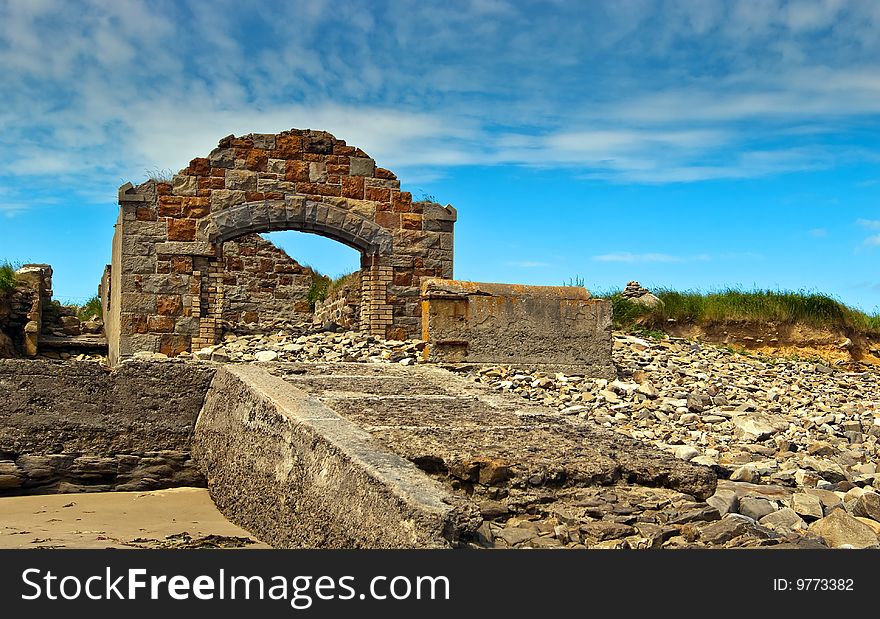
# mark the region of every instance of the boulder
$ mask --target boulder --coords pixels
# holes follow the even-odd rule
[[[822,537],[831,548],[869,548],[878,547],[878,537],[874,530],[869,526],[850,515],[843,509],[838,508],[831,511],[829,515],[812,523],[809,527],[810,531]]]

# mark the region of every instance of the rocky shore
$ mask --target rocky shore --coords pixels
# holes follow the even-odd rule
[[[484,510],[483,543],[493,547],[658,547],[727,546],[877,547],[880,530],[880,476],[876,467],[880,437],[880,371],[859,364],[830,366],[823,362],[756,357],[680,339],[652,340],[616,333],[613,352],[619,379],[611,381],[557,373],[516,370],[504,366],[476,368],[465,366],[448,368],[502,393],[514,395],[556,411],[560,423],[599,426],[674,454],[679,459],[712,469],[719,479],[715,493],[705,501],[661,488],[607,486],[578,490],[550,508],[517,513],[490,500]],[[352,361],[409,365],[420,362],[421,341],[387,341],[358,333],[280,333],[228,336],[222,345],[196,352],[194,358],[225,362]]]

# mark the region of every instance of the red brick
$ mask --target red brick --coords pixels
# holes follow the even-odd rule
[[[286,158],[293,154],[302,152],[302,139],[300,136],[292,135],[280,135],[276,137],[276,150]]]
[[[157,215],[155,210],[151,208],[145,207],[139,207],[136,211],[136,219],[139,221],[157,221]]]
[[[182,202],[182,216],[198,219],[207,216],[210,212],[210,205],[209,198],[205,197],[183,197]]]
[[[245,168],[254,171],[266,171],[268,160],[268,151],[260,149],[252,149],[247,155],[245,162]]]
[[[364,177],[346,177],[341,178],[341,196],[354,199],[364,199],[365,192],[364,181]]]
[[[422,230],[422,214],[403,213],[401,216],[401,226],[403,229],[414,230]]]
[[[393,230],[400,228],[400,215],[395,213],[383,212],[377,212],[376,215],[375,220],[377,224],[385,228]]]
[[[225,189],[225,182],[223,177],[213,176],[208,177],[199,177],[198,182],[198,186],[199,190],[206,189]]]
[[[179,217],[182,212],[182,200],[180,197],[170,196],[159,196],[158,211],[158,215],[165,217]]]
[[[195,158],[190,161],[188,168],[186,171],[189,175],[202,176],[209,176],[211,168],[209,160],[206,158]]]
[[[160,352],[169,356],[170,357],[174,357],[185,351],[189,350],[191,346],[191,339],[189,335],[166,334],[161,337],[160,342]]]
[[[309,182],[309,166],[307,162],[296,160],[298,161],[288,161],[286,164],[286,169],[285,180],[292,182]]]
[[[386,202],[391,200],[391,191],[389,188],[367,187],[365,189],[365,199],[382,202]]]
[[[410,192],[398,191],[392,192],[391,199],[392,205],[394,212],[411,212],[412,197]]]
[[[196,221],[192,219],[168,219],[168,239],[171,241],[194,241],[196,236]]]
[[[191,256],[176,256],[171,258],[170,264],[172,273],[192,274],[193,270],[193,260]]]
[[[381,167],[376,167],[374,174],[375,178],[390,180],[397,180],[396,175],[391,171]]]
[[[167,316],[161,315],[163,316],[149,316],[147,323],[148,331],[154,333],[171,333],[174,328],[174,320]]]
[[[157,195],[159,196],[170,195],[172,191],[172,184],[164,182],[156,183]]]
[[[180,295],[158,295],[157,300],[157,312],[159,315],[172,316],[180,315],[182,308],[182,301]]]

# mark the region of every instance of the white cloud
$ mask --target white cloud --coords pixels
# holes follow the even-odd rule
[[[857,224],[862,227],[869,229],[873,229],[880,230],[880,220],[858,219]]]
[[[827,229],[823,228],[816,228],[809,230],[808,234],[814,238],[823,238],[827,237],[828,233]]]
[[[880,246],[880,235],[876,235],[868,237],[865,241],[864,240],[865,245],[872,246]]]
[[[831,0],[791,4],[771,0],[713,4],[692,0],[675,3],[555,3],[538,11],[531,4],[489,0],[454,6],[404,0],[391,6],[342,4],[332,10],[319,1],[250,6],[245,21],[236,2],[194,3],[35,0],[0,4],[0,66],[4,66],[4,109],[0,111],[0,174],[7,178],[53,176],[72,187],[112,186],[124,177],[138,180],[145,168],[182,168],[190,158],[208,153],[222,135],[309,127],[329,130],[415,182],[439,175],[450,166],[505,164],[566,167],[588,179],[617,182],[664,183],[745,178],[834,167],[843,161],[877,161],[876,153],[826,141],[880,112],[880,5],[873,3],[840,4]]]

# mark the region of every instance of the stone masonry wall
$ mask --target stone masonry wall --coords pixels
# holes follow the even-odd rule
[[[357,330],[359,326],[361,301],[361,278],[359,272],[348,276],[341,287],[331,292],[325,300],[316,302],[313,317],[313,323],[319,325],[333,323],[349,330]]]
[[[154,489],[186,485],[204,485],[204,479],[190,457],[190,442],[195,423],[214,374],[214,368],[189,364],[129,362],[110,372],[95,363],[24,360],[2,360],[0,364],[0,478],[0,494],[37,494],[65,492]]]
[[[312,270],[301,265],[284,251],[257,234],[250,234],[222,244],[224,301],[221,318],[232,323],[252,323],[269,324],[275,321],[307,322],[312,319],[308,296],[313,276]]]
[[[297,230],[315,233],[341,242],[361,251],[363,282],[361,329],[387,337],[417,336],[420,327],[419,284],[423,278],[452,276],[454,208],[429,202],[414,202],[391,171],[378,166],[366,153],[325,132],[293,129],[276,135],[260,134],[224,138],[207,157],[196,158],[169,183],[149,181],[136,188],[127,183],[118,191],[121,214],[116,230],[111,288],[121,301],[112,311],[118,312],[118,339],[111,338],[110,360],[131,357],[135,351],[156,351],[171,355],[216,343],[226,295],[222,243],[250,233],[277,230]]]
[[[24,346],[25,326],[29,321],[28,315],[38,295],[37,291],[26,285],[20,285],[10,291],[0,294],[0,358],[9,358],[21,356],[25,356]]]

